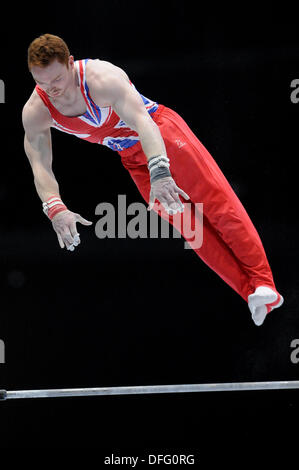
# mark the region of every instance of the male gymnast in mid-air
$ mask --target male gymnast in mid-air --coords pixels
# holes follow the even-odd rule
[[[128,171],[148,206],[148,210],[154,209],[171,223],[182,233],[181,226],[176,224],[174,215],[189,210],[195,227],[198,214],[194,207],[196,203],[203,203],[203,242],[200,248],[192,247],[198,256],[247,302],[255,325],[261,325],[272,310],[282,305],[283,298],[276,289],[271,270],[260,238],[245,209],[213,158],[184,121],[175,111],[140,94],[122,69],[106,61],[87,59],[74,61],[67,45],[60,37],[46,33],[32,41],[28,49],[28,66],[36,85],[22,112],[23,125],[25,131],[24,148],[32,169],[36,190],[42,202],[43,210],[51,221],[61,247],[72,251],[81,241],[75,224],[91,225],[89,221],[68,209],[61,198],[58,184],[52,170],[51,127],[93,143],[105,145],[120,155],[122,163]],[[183,200],[189,201],[184,207]]]

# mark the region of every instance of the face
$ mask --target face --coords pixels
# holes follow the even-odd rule
[[[45,67],[32,66],[31,70],[32,76],[35,81],[50,97],[55,98],[62,96],[71,83],[73,78],[74,60],[73,56],[70,56],[69,61],[69,68],[64,64],[62,64],[56,60],[49,65]]]

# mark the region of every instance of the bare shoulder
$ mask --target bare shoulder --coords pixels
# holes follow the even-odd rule
[[[51,127],[52,121],[50,114],[48,110],[44,104],[35,90],[34,89],[31,95],[25,104],[22,111],[22,121],[26,132],[37,131],[41,132]]]
[[[115,95],[117,94],[119,90],[123,89],[126,84],[130,82],[129,78],[125,72],[119,67],[109,62],[97,59],[95,60],[89,60],[86,67],[86,78],[90,91],[92,97],[100,107],[104,107],[111,106]]]
[[[100,82],[104,82],[108,79],[110,79],[113,77],[118,77],[124,79],[129,82],[129,78],[123,69],[115,65],[110,62],[97,59],[87,61],[86,70],[86,76],[87,80],[92,82],[96,80]]]

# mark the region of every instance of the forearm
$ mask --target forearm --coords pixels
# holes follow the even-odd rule
[[[59,186],[53,173],[51,164],[52,162],[52,155],[50,145],[44,145],[43,141],[35,142],[30,142],[25,135],[24,145],[24,149],[30,163],[33,174],[35,187],[40,198],[43,202],[53,195],[59,195]]]
[[[151,184],[153,184],[156,180],[172,176],[169,169],[169,161],[164,141],[159,128],[153,120],[149,116],[147,119],[143,118],[138,126],[138,133],[143,150],[147,158]]]
[[[53,173],[50,169],[46,169],[42,167],[38,167],[33,169],[34,177],[34,183],[38,194],[43,204],[43,211],[51,220],[58,214],[63,211],[67,211],[67,208],[61,199],[59,192],[59,187]]]
[[[140,140],[141,145],[144,152],[148,160],[154,156],[163,155],[167,155],[166,147],[159,128],[150,116],[139,123],[138,129],[138,133]]]
[[[46,201],[50,196],[56,195],[60,197],[59,190],[59,186],[56,180],[54,175],[51,171],[43,169],[44,168],[40,168],[35,171],[33,169],[34,178],[34,182],[36,190],[42,202]]]

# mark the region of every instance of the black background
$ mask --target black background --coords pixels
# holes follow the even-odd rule
[[[298,128],[299,106],[291,102],[291,82],[298,77],[299,38],[295,12],[291,9],[243,5],[236,9],[190,2],[130,2],[109,0],[85,4],[81,2],[28,3],[21,9],[6,5],[3,18],[7,23],[1,30],[1,78],[5,83],[5,104],[0,104],[1,140],[1,178],[0,182],[1,226],[0,230],[1,280],[0,336],[6,343],[6,363],[0,365],[0,387],[8,390],[153,384],[280,380],[298,379],[299,364],[291,363],[291,340],[299,338],[297,265],[298,259],[297,230]],[[129,174],[122,166],[117,153],[56,131],[52,132],[55,174],[59,183],[62,197],[69,208],[94,222],[92,227],[80,227],[82,245],[73,253],[61,250],[34,188],[31,170],[23,149],[22,109],[34,86],[26,61],[27,47],[34,38],[45,33],[57,34],[66,41],[75,59],[88,57],[108,60],[124,69],[142,94],[177,111],[212,154],[243,203],[262,238],[278,289],[285,298],[284,307],[274,311],[260,328],[253,325],[246,303],[190,250],[183,250],[183,239],[98,239],[95,234],[95,206],[103,201],[117,204],[117,195],[126,194],[127,204],[143,201]],[[2,448],[97,448],[100,463],[109,453],[141,456],[151,449],[163,453],[195,453],[199,464],[217,457],[225,464],[239,459],[238,447],[244,449],[243,458],[257,457],[259,452],[291,459],[295,446],[299,403],[297,391],[266,392],[36,400],[2,402],[0,407]]]

